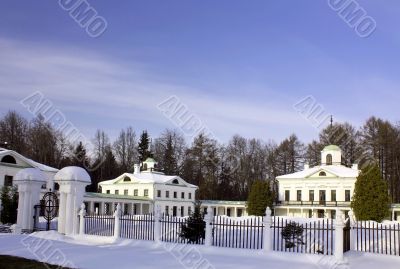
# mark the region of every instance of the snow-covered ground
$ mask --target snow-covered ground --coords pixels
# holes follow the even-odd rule
[[[92,236],[78,237],[65,237],[53,231],[48,232],[39,232],[32,235],[22,235],[0,234],[0,254],[19,256],[77,268],[97,269],[124,268],[157,268],[214,269],[225,268],[272,268],[281,269],[294,268],[298,269],[305,268],[339,268],[364,269],[375,268],[396,269],[400,268],[400,257],[379,255],[351,252],[345,255],[346,263],[340,265],[336,264],[333,256],[311,255],[276,252],[267,255],[261,250],[249,250],[214,247],[207,248],[203,246],[165,243],[158,245],[151,241],[119,240],[115,242],[109,237],[98,237]]]

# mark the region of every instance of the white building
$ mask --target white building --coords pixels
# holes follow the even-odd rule
[[[186,216],[193,211],[195,198],[195,193],[198,187],[188,183],[178,176],[169,176],[155,170],[157,164],[154,159],[150,158],[143,162],[141,167],[135,164],[134,173],[125,173],[115,179],[100,182],[99,185],[101,189],[102,198],[109,198],[112,204],[117,198],[124,199],[122,203],[124,212],[134,214],[142,214],[151,213],[155,206],[160,206],[163,213],[174,216]],[[85,197],[86,202],[94,201],[95,197]],[[94,204],[89,204],[89,208],[96,208]]]
[[[359,174],[358,165],[354,164],[351,168],[342,165],[342,153],[340,147],[333,145],[329,145],[324,148],[321,153],[321,165],[313,167],[305,166],[303,171],[298,172],[277,177],[279,189],[278,203],[275,207],[275,215],[280,216],[313,217],[318,217],[335,218],[336,210],[340,209],[346,212],[350,211],[350,205],[354,190],[356,180]]]

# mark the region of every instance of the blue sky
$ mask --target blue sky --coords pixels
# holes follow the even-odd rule
[[[132,125],[138,133],[145,128],[155,137],[166,128],[178,128],[157,109],[157,105],[172,95],[179,97],[190,113],[196,116],[222,142],[226,142],[233,134],[279,141],[294,132],[306,143],[317,136],[319,130],[293,108],[293,104],[310,94],[338,121],[348,121],[359,127],[371,114],[397,123],[400,115],[397,104],[400,99],[399,83],[400,57],[400,2],[393,0],[378,1],[366,0],[357,1],[376,22],[376,31],[367,38],[361,38],[329,6],[327,0],[313,1],[228,0],[198,1],[185,0],[107,1],[88,1],[109,24],[101,37],[92,38],[59,6],[58,1],[32,1],[2,0],[0,6],[0,114],[14,109],[29,117],[25,108],[20,105],[19,101],[38,89],[75,125],[88,137],[92,136],[97,128],[104,129],[113,139],[120,129]]]

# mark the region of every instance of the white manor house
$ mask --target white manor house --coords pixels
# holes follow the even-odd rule
[[[324,148],[321,153],[321,165],[310,167],[306,163],[304,170],[290,174],[279,176],[276,179],[279,185],[279,201],[275,207],[275,214],[279,216],[283,216],[329,218],[335,218],[336,211],[340,209],[347,213],[351,209],[350,205],[354,190],[356,180],[359,174],[358,164],[353,164],[352,168],[342,165],[342,153],[340,148],[335,145],[329,145]]]

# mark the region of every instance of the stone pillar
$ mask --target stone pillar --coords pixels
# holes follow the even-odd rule
[[[263,218],[264,230],[263,239],[264,251],[268,253],[272,251],[273,249],[273,239],[271,226],[272,224],[272,218],[271,214],[272,212],[270,208],[268,206],[265,213],[265,217]]]
[[[160,223],[162,214],[161,213],[161,209],[160,205],[156,205],[155,211],[154,214],[154,239],[156,243],[160,243],[161,241],[161,221]]]
[[[343,239],[344,233],[343,228],[345,227],[344,216],[342,211],[341,210],[337,210],[336,218],[335,231],[335,246],[334,255],[337,261],[343,261]]]
[[[116,207],[116,209],[114,213],[115,222],[114,227],[114,238],[117,239],[120,237],[121,226],[120,225],[121,209],[121,205],[119,202]]]
[[[18,192],[20,193],[18,207],[17,222],[17,226],[14,232],[18,233],[22,230],[26,230],[30,231],[34,228],[33,226],[34,206],[40,203],[40,198],[41,186],[46,183],[46,176],[39,169],[35,168],[27,168],[21,170],[16,174],[15,179],[15,183],[18,187]]]
[[[79,219],[79,235],[84,235],[85,231],[85,218],[84,218],[86,214],[85,208],[85,204],[83,202],[81,205],[81,209],[79,213],[80,218]]]
[[[85,192],[85,187],[91,183],[90,177],[84,169],[80,167],[65,167],[58,172],[55,176],[55,182],[60,185],[60,201],[59,206],[61,214],[61,219],[59,219],[58,230],[61,233],[68,235],[74,234],[78,233],[78,218],[79,208],[83,201],[83,197]]]
[[[208,210],[206,215],[204,216],[204,220],[206,224],[205,235],[205,246],[212,246],[212,230],[213,212],[212,214],[211,210]]]

